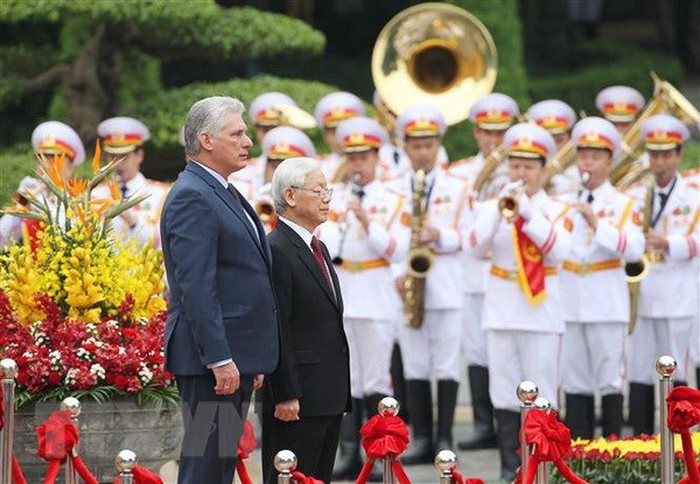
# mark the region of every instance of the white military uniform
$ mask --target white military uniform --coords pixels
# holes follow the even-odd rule
[[[66,155],[67,161],[76,166],[82,164],[85,160],[85,150],[78,134],[73,128],[59,121],[47,121],[38,125],[33,131],[31,140],[34,152],[46,155]],[[0,219],[0,250],[22,239],[26,235],[30,235],[36,226],[36,222],[18,217],[10,214],[5,214]],[[26,177],[21,180],[17,193],[27,192],[37,195],[43,192],[48,195],[48,191],[41,181],[32,177]],[[48,196],[49,205],[54,205],[52,196]],[[59,217],[64,217],[61,213]]]
[[[478,208],[475,224],[469,235],[469,248],[477,257],[491,250],[492,264],[486,286],[483,317],[483,326],[487,333],[489,355],[499,355],[489,359],[490,393],[494,408],[513,411],[519,409],[520,404],[515,391],[520,382],[526,379],[536,382],[540,396],[547,398],[556,407],[561,342],[564,326],[557,265],[570,251],[571,239],[567,226],[567,206],[548,197],[541,189],[530,197],[520,196],[519,203],[529,205],[529,214],[522,214],[524,221],[522,232],[534,244],[522,258],[543,261],[545,276],[545,293],[533,294],[536,300],[532,302],[527,295],[524,271],[519,269],[518,256],[514,246],[515,224],[501,218],[497,200],[487,201]],[[538,126],[523,123],[514,126],[506,132],[504,144],[511,156],[518,156],[520,143],[532,146],[533,138],[541,147],[541,156],[548,159],[554,151],[554,143],[550,134]]]
[[[434,264],[426,279],[424,307],[425,311],[424,324],[419,328],[411,328],[402,323],[399,330],[399,340],[404,360],[404,372],[407,380],[429,380],[432,376],[439,380],[459,380],[460,375],[461,311],[463,304],[463,269],[459,256],[467,221],[466,210],[468,190],[466,183],[436,167],[426,175],[427,211],[426,223],[440,229],[440,242],[430,247],[434,254]],[[404,208],[403,223],[410,228],[412,215],[413,174],[400,177],[387,183],[387,189],[403,197],[408,201]],[[398,273],[404,273],[407,266],[405,261],[394,267]]]
[[[625,349],[629,311],[629,296],[623,263],[640,260],[644,250],[644,239],[640,229],[633,221],[633,200],[618,191],[607,181],[593,191],[583,190],[579,193],[573,193],[562,200],[570,202],[591,200],[591,208],[598,218],[597,230],[593,231],[580,213],[573,211],[572,249],[564,262],[561,277],[561,284],[566,290],[562,292],[562,299],[566,329],[564,341],[564,367],[563,390],[568,393],[593,395],[598,389],[603,395],[621,392],[625,381]]]
[[[362,100],[349,92],[340,91],[328,94],[319,100],[315,107],[314,116],[319,127],[323,129],[335,128],[342,121],[359,116],[364,116],[365,112]],[[327,155],[322,155],[318,157],[323,172],[327,180],[332,181],[336,176],[336,174],[342,163],[342,157],[340,153],[332,153]]]
[[[343,294],[344,306],[344,323],[350,350],[351,374],[351,393],[354,399],[375,394],[391,395],[390,360],[396,332],[396,324],[400,318],[402,305],[394,284],[390,264],[405,260],[408,243],[407,228],[400,221],[406,201],[403,197],[386,191],[380,181],[373,181],[363,187],[356,187],[353,191],[351,183],[333,198],[329,221],[319,227],[317,235],[327,246],[332,257],[343,262],[336,267]],[[361,202],[371,222],[366,232],[354,214],[347,212],[347,203],[362,190]]]
[[[690,184],[677,172],[671,182],[664,187],[652,186],[654,191],[650,223],[653,230],[665,236],[668,242],[668,251],[653,257],[648,276],[641,281],[639,315],[636,329],[632,336],[629,367],[630,381],[645,384],[653,383],[653,376],[649,368],[659,355],[668,354],[677,359],[679,365],[673,377],[677,380],[686,380],[690,348],[689,336],[693,334],[693,325],[697,324],[699,298],[697,281],[698,275],[696,261],[700,244],[700,192]],[[669,115],[662,114],[649,117],[642,126],[641,135],[648,149],[668,150],[682,144],[689,138],[689,133],[683,123]],[[642,213],[650,184],[640,183],[630,188],[629,192],[638,203],[637,207]]]

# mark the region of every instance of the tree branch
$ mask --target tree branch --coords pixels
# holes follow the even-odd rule
[[[50,89],[60,83],[70,72],[70,66],[65,64],[56,64],[41,74],[29,80],[24,82],[23,92],[28,93]]]

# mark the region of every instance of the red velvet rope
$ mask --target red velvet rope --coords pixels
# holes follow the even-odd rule
[[[249,473],[244,461],[253,452],[257,445],[254,429],[252,424],[249,420],[245,420],[242,434],[238,444],[238,458],[236,466],[236,472],[242,484],[254,484],[254,483]]]
[[[38,441],[38,455],[49,463],[49,468],[44,479],[44,484],[53,484],[58,476],[60,465],[70,458],[77,473],[87,484],[98,484],[97,480],[89,471],[80,457],[72,454],[74,449],[78,444],[79,440],[78,428],[71,419],[71,414],[69,410],[63,410],[52,413],[36,430]]]
[[[11,464],[11,472],[12,484],[28,484],[23,474],[20,466],[13,452]],[[1,384],[0,387],[0,432],[4,427],[4,391]]]
[[[537,472],[537,468],[540,462],[552,461],[563,477],[572,484],[587,484],[587,482],[575,474],[564,461],[571,453],[571,438],[569,429],[557,419],[557,414],[553,411],[547,412],[537,409],[533,409],[528,412],[525,422],[524,431],[527,445],[534,445],[534,452],[528,461],[526,472],[523,480],[524,484],[533,484]]]
[[[142,466],[138,465],[131,470],[133,476],[133,480],[134,484],[163,484],[163,481],[158,474],[155,473]],[[122,481],[120,476],[116,476],[114,480],[114,484],[121,484]]]
[[[411,484],[400,462],[396,458],[407,449],[409,441],[408,428],[401,418],[397,416],[387,416],[375,415],[364,424],[360,431],[362,438],[361,442],[368,458],[356,480],[355,484],[365,484],[369,478],[375,459],[393,458],[392,469],[400,484]]]
[[[700,484],[700,472],[697,465],[689,428],[694,426],[700,423],[700,391],[690,387],[677,387],[672,390],[666,399],[668,407],[668,415],[667,420],[669,429],[675,433],[679,433],[682,439],[684,460],[687,472],[687,476],[678,483],[688,484],[686,483]]]
[[[295,484],[324,484],[324,482],[315,478],[306,476],[302,473],[298,471],[292,471],[292,479]]]

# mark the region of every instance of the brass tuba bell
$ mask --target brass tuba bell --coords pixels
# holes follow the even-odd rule
[[[420,104],[433,106],[441,111],[449,125],[455,124],[467,118],[472,104],[491,91],[495,83],[497,74],[497,54],[494,42],[489,32],[477,18],[468,12],[455,6],[441,3],[423,3],[404,10],[392,18],[381,31],[374,45],[371,64],[373,77],[376,88],[389,109],[395,113],[400,113],[408,107]]]

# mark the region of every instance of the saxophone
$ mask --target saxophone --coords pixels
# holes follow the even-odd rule
[[[412,202],[413,214],[411,225],[411,238],[408,256],[408,269],[405,284],[405,298],[404,296],[406,322],[409,327],[418,328],[422,327],[424,316],[424,302],[426,277],[433,264],[433,256],[429,249],[421,244],[419,236],[426,217],[426,210],[423,205],[423,196],[425,188],[425,172],[422,168],[416,171]]]
[[[628,333],[632,334],[635,328],[638,313],[638,309],[641,281],[648,275],[650,268],[650,263],[652,259],[663,258],[663,254],[653,253],[646,253],[639,261],[629,262],[625,264],[625,269],[626,277],[630,299],[630,318],[628,324]],[[654,177],[648,174],[648,184],[643,206],[642,211],[643,222],[642,231],[646,235],[651,226],[652,209],[654,193]]]

